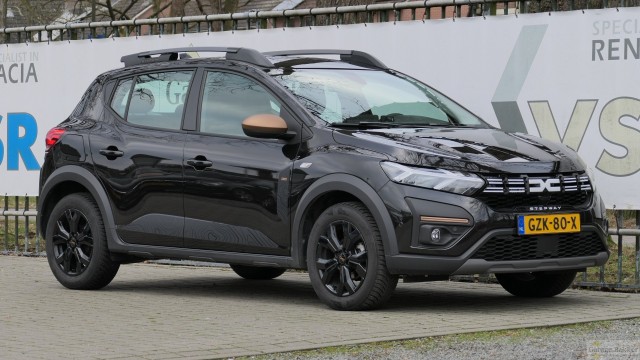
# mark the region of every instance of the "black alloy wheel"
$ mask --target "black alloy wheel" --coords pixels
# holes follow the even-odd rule
[[[53,252],[56,264],[67,276],[76,276],[82,274],[90,264],[93,253],[94,242],[91,227],[85,215],[79,209],[67,209],[57,219],[55,228],[53,231]]]
[[[62,198],[50,212],[45,231],[46,249],[49,265],[56,279],[67,288],[85,290],[99,289],[109,284],[117,274],[120,264],[112,259],[107,244],[105,229],[100,210],[91,196],[85,193],[75,193]]]
[[[367,275],[367,250],[361,232],[351,223],[344,220],[341,220],[330,223],[326,230],[325,234],[320,236],[317,247],[316,254],[316,262],[319,275],[322,282],[327,289],[333,294],[337,296],[347,296],[355,293],[361,286]]]
[[[397,284],[398,276],[390,274],[387,269],[382,238],[376,222],[369,210],[360,202],[343,202],[329,207],[317,218],[310,232],[307,248],[307,266],[312,285],[320,300],[333,309],[342,310],[369,310],[382,306],[391,296]]]

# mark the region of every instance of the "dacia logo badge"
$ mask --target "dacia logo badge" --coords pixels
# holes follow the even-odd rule
[[[562,189],[560,185],[560,179],[555,178],[545,179],[533,178],[529,178],[529,191],[532,193],[537,193],[545,191],[552,192],[560,192]]]

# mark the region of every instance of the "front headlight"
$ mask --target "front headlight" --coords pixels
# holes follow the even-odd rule
[[[397,183],[422,187],[442,191],[450,192],[465,195],[470,195],[483,187],[486,183],[475,174],[441,169],[432,169],[411,167],[391,162],[385,161],[381,163],[382,169],[391,180]]]

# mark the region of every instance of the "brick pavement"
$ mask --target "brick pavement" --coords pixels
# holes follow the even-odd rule
[[[479,331],[576,323],[598,320],[640,317],[640,295],[572,290],[552,299],[520,299],[510,296],[497,285],[441,282],[400,285],[386,308],[370,312],[339,312],[328,309],[317,300],[305,273],[288,272],[276,280],[263,282],[242,280],[227,268],[194,267],[140,264],[122,266],[113,283],[101,291],[71,291],[60,286],[51,274],[45,259],[0,256],[0,359],[118,359],[122,358],[153,359],[207,359],[287,351],[339,345]]]

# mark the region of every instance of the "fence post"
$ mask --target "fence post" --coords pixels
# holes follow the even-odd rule
[[[30,200],[27,194],[25,194],[25,236],[24,252],[28,254],[29,236],[29,217],[26,213],[30,210],[29,206],[30,206],[29,202]]]
[[[640,285],[640,236],[636,235],[638,236],[635,236],[635,270],[635,280],[637,285]],[[636,228],[640,230],[640,210],[635,210],[635,215]]]
[[[40,252],[40,236],[41,238],[40,229],[40,225],[39,223],[40,215],[41,214],[37,213],[36,218],[36,223],[35,242],[36,252],[39,256]],[[37,205],[39,202],[39,198],[37,195],[35,198],[35,204],[37,210]]]
[[[17,217],[14,217],[14,234],[15,238],[14,251],[17,253],[19,250],[19,240],[18,236],[19,232],[19,223]],[[19,210],[19,198],[18,196],[14,196],[14,208],[16,212]]]
[[[618,234],[618,257],[617,261],[618,261],[617,267],[618,269],[617,280],[617,284],[622,284],[622,276],[623,254],[623,236]],[[624,227],[624,218],[622,210],[618,210],[615,214],[617,226],[619,228],[623,227]]]
[[[8,196],[9,195],[5,194],[4,199],[4,208],[3,208],[5,216],[4,217],[4,250],[8,252],[9,246],[8,230],[9,228],[8,222],[9,220],[8,215],[5,214],[8,210]]]

